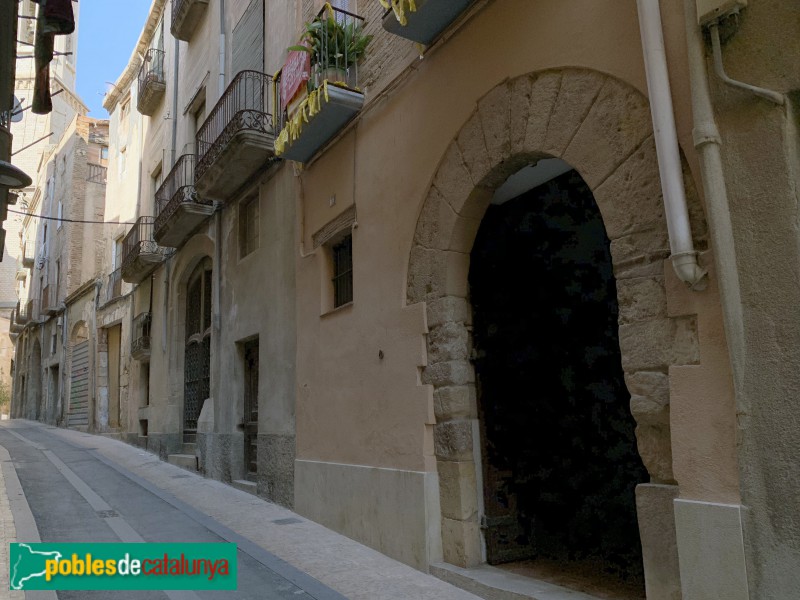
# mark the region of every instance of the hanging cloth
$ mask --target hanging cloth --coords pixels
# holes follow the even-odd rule
[[[40,5],[40,17],[43,17],[42,28],[42,33],[51,33],[57,35],[65,35],[73,33],[75,29],[75,25],[74,14],[72,6],[72,0],[33,0]]]
[[[37,18],[34,48],[35,71],[34,90],[31,109],[34,114],[49,114],[52,110],[52,104],[50,90],[50,64],[54,55],[54,36],[72,34],[75,29],[74,14],[70,0],[35,0],[40,5]]]

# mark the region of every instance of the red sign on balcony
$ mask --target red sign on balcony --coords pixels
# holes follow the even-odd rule
[[[310,53],[302,51],[291,51],[288,55],[285,63],[281,72],[280,84],[281,106],[286,107],[310,77]]]

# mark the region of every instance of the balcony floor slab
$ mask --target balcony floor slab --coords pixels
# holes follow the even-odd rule
[[[308,161],[350,121],[361,109],[364,103],[364,95],[359,92],[333,85],[328,85],[328,100],[321,98],[319,111],[314,115],[308,117],[308,122],[303,124],[302,129],[295,140],[287,140],[279,157],[303,163]]]
[[[231,138],[213,162],[198,176],[196,171],[195,189],[202,198],[211,200],[224,201],[228,200],[245,182],[262,168],[268,159],[274,157],[274,136],[262,132],[246,130],[240,130],[233,134]]]
[[[215,208],[211,205],[192,202],[182,202],[162,224],[157,221],[158,226],[154,231],[154,238],[160,246],[175,248],[180,248],[183,244],[213,213]]]
[[[170,30],[174,37],[183,41],[190,41],[192,36],[204,13],[208,6],[208,0],[185,0],[181,5],[180,11],[173,16]]]
[[[416,12],[406,10],[407,25],[400,24],[391,10],[384,16],[382,23],[384,29],[393,34],[428,46],[475,1],[473,0],[416,0]]]

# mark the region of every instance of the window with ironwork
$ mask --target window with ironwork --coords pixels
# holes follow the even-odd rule
[[[259,198],[257,194],[255,196],[246,199],[241,202],[239,206],[239,239],[240,259],[251,253],[258,248],[259,240]]]
[[[352,235],[348,235],[338,243],[332,246],[333,272],[333,286],[334,308],[338,307],[353,301],[353,269],[352,246]]]
[[[185,363],[184,368],[184,431],[191,431],[196,429],[199,416],[203,404],[210,392],[210,359],[212,268],[210,259],[205,259],[196,267],[189,280],[187,287]]]

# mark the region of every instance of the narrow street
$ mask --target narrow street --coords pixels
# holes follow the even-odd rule
[[[0,423],[0,445],[8,452],[11,461],[2,456],[7,492],[11,496],[9,469],[13,467],[42,542],[170,542],[236,543],[238,547],[238,591],[213,591],[131,592],[83,591],[59,591],[57,597],[61,599],[119,598],[192,600],[198,598],[308,599],[335,600],[346,598],[474,598],[473,596],[403,565],[276,506],[225,485],[163,463],[151,454],[108,438],[58,429],[27,421],[14,420]],[[262,547],[267,539],[321,573],[333,575],[330,582],[346,592],[345,596]],[[37,541],[23,538],[18,526],[18,540],[9,541]],[[246,522],[251,519],[250,528],[235,526]]]

